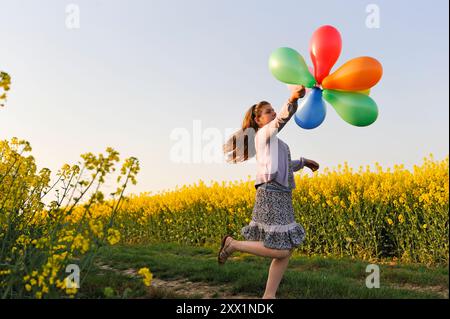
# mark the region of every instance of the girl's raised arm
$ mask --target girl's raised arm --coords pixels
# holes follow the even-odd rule
[[[292,92],[291,96],[288,100],[282,107],[280,111],[277,115],[276,118],[267,124],[259,130],[257,135],[265,136],[266,140],[271,138],[274,135],[281,131],[281,130],[295,113],[298,107],[298,99],[304,97],[306,91],[304,86],[299,86],[299,88]]]

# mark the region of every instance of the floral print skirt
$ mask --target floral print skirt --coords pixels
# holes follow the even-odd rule
[[[295,248],[301,244],[305,238],[305,232],[303,226],[295,222],[294,213],[292,202],[292,192],[269,191],[259,187],[256,192],[256,201],[253,209],[251,222],[246,226],[241,229],[241,233],[246,240],[257,241],[262,241],[265,247],[270,248],[283,250]]]

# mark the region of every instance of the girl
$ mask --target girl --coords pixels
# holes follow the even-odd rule
[[[305,87],[299,86],[291,95],[287,102],[283,106],[280,113],[276,114],[270,103],[263,101],[252,106],[246,113],[241,130],[232,135],[224,145],[223,149],[228,161],[234,163],[243,162],[256,154],[257,169],[256,182],[256,199],[250,224],[242,228],[241,233],[247,241],[238,241],[228,234],[223,238],[218,256],[218,263],[223,265],[233,252],[237,251],[249,253],[260,256],[273,258],[270,268],[265,291],[262,299],[274,299],[280,282],[288,264],[293,249],[301,244],[306,236],[303,226],[295,222],[292,201],[292,191],[295,187],[293,172],[300,170],[305,166],[315,172],[319,167],[319,163],[302,157],[298,160],[291,160],[290,150],[287,144],[275,135],[283,128],[298,108],[298,99],[305,96]]]

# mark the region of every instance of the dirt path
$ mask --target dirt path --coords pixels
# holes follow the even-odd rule
[[[186,279],[165,280],[154,278],[152,284],[153,287],[157,288],[166,289],[187,297],[190,298],[195,298],[198,296],[203,299],[259,299],[255,296],[243,295],[236,295],[232,294],[230,287],[224,285],[218,286],[212,286],[202,282],[192,282]]]
[[[253,295],[233,294],[230,286],[223,284],[219,286],[215,285],[210,285],[203,282],[192,282],[185,278],[163,279],[153,277],[151,285],[149,288],[149,297],[156,298],[188,298],[211,299],[258,299],[261,298]],[[139,277],[136,269],[131,268],[123,271],[115,269],[108,265],[104,264],[96,264],[101,269],[112,271],[131,277]]]
[[[442,298],[447,299],[449,298],[449,289],[441,286],[424,286],[426,287],[414,285],[406,283],[403,284],[391,285],[391,287],[399,289],[405,289],[414,291],[427,292],[436,293],[442,296]]]
[[[145,298],[155,298],[174,299],[179,298],[188,299],[192,298],[199,299],[260,299],[260,297],[254,295],[234,294],[230,285],[223,284],[219,285],[213,285],[203,282],[194,282],[184,278],[177,278],[165,279],[153,277],[151,285],[148,289],[148,294]],[[431,292],[439,294],[442,298],[449,299],[449,292],[448,288],[440,286],[418,286],[404,283],[406,284],[390,284],[391,288],[425,292]],[[132,268],[125,270],[114,269],[109,265],[101,263],[102,264],[95,264],[101,269],[112,271],[131,277],[141,277],[137,274],[137,270]]]

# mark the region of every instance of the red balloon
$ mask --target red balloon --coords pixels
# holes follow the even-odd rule
[[[341,36],[338,30],[332,26],[326,25],[319,28],[314,32],[310,42],[310,54],[314,67],[314,76],[318,84],[321,84],[324,78],[329,75],[331,69],[336,62],[341,52],[342,44]]]

